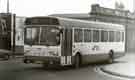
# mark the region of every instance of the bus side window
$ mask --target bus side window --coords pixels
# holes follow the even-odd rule
[[[124,32],[121,32],[121,37],[122,37],[121,41],[124,42]]]
[[[77,42],[82,42],[83,40],[83,34],[82,29],[74,29],[74,41]]]
[[[114,40],[114,31],[109,31],[109,42],[114,42],[115,38]]]
[[[91,30],[84,29],[84,42],[91,42]]]
[[[93,42],[99,42],[99,30],[93,30]]]
[[[108,32],[107,31],[103,31],[102,29],[101,34],[101,42],[107,42],[108,40]]]
[[[116,42],[120,42],[121,36],[120,37],[120,32],[117,31],[116,34]]]

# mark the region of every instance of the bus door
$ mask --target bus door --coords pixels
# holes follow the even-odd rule
[[[62,50],[61,60],[61,64],[64,65],[71,65],[71,61],[72,51],[72,29],[64,29],[63,32],[62,47],[61,51]]]

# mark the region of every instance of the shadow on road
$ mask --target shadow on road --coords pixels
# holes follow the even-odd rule
[[[36,71],[47,71],[51,72],[62,71],[75,70],[84,69],[85,68],[94,67],[100,65],[108,65],[111,63],[104,62],[100,62],[98,63],[93,63],[82,65],[78,68],[77,69],[73,66],[56,66],[52,65],[44,67],[40,64],[39,65],[41,66],[31,66],[24,68],[24,70],[29,71],[33,70]],[[126,63],[123,61],[116,61],[111,64],[120,63]],[[26,63],[26,65],[27,65],[27,64]],[[29,65],[29,64],[28,63],[28,65]]]

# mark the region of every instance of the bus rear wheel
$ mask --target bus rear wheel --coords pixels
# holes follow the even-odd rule
[[[26,59],[24,59],[23,62],[27,64],[30,63],[30,60]]]
[[[112,63],[114,62],[114,53],[115,52],[111,51],[109,53],[109,61],[107,62]]]
[[[80,55],[78,54],[76,54],[75,59],[75,67],[76,69],[80,67]]]

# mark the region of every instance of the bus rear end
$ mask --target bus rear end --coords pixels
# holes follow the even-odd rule
[[[25,34],[24,49],[25,54],[24,55],[24,63],[37,63],[48,64],[46,65],[51,64],[60,64],[61,48],[61,31],[60,27],[54,18],[54,20],[48,19],[50,18],[46,19],[28,18],[30,19],[26,19],[25,25],[26,24],[25,30]]]

